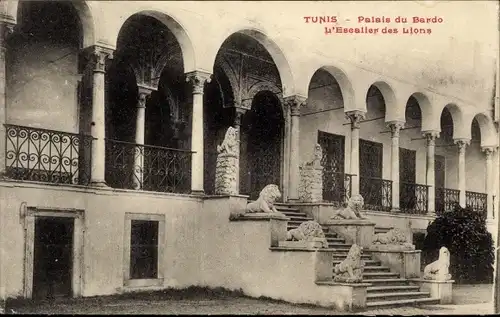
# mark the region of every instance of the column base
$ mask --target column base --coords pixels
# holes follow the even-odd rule
[[[193,195],[201,195],[199,196],[205,195],[204,190],[192,190],[191,193]]]
[[[391,208],[390,212],[397,213],[401,210],[400,209],[399,207],[394,207],[392,208]]]
[[[105,188],[110,188],[106,183],[104,180],[93,180],[92,182],[91,180],[90,186],[94,187]]]
[[[436,212],[432,211],[430,211],[425,214],[428,216],[436,217]]]

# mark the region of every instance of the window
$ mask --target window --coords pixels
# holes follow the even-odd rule
[[[159,221],[132,220],[131,225],[130,272],[130,279],[153,278],[157,278],[158,264],[158,227]]]
[[[165,224],[164,215],[127,213],[125,217],[124,260],[124,286],[137,287],[158,286],[163,284],[163,270],[164,264],[163,255],[165,235],[164,230]]]

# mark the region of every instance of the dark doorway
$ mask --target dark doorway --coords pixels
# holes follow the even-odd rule
[[[240,175],[242,193],[249,195],[251,199],[256,199],[263,188],[269,184],[275,184],[280,186],[282,157],[282,146],[284,121],[279,99],[273,93],[265,91],[259,93],[254,97],[251,110],[247,112],[245,120],[242,127],[242,133],[247,134],[246,149],[242,152],[246,153],[246,171],[242,171]]]
[[[435,155],[435,160],[434,158],[435,164],[435,211],[445,211],[445,195],[444,191],[445,185],[445,157],[440,155]]]
[[[344,177],[344,162],[345,140],[344,136],[327,133],[322,131],[318,131],[318,142],[321,146],[323,151],[323,155],[321,164],[323,168],[323,200],[331,202],[343,202],[346,197]]]
[[[35,221],[34,250],[33,283],[33,298],[38,299],[42,299],[58,297],[72,297],[73,248],[74,219],[61,217],[37,217]]]
[[[379,209],[383,207],[383,202],[388,198],[383,196],[385,194],[382,177],[383,149],[383,144],[360,139],[359,141],[360,183],[360,193],[363,197],[366,208],[373,209]]]
[[[403,210],[414,210],[416,205],[415,183],[416,181],[416,151],[402,148],[399,148],[399,170],[400,192],[400,208]]]

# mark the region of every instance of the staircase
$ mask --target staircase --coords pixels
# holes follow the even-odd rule
[[[419,286],[406,279],[401,279],[399,273],[391,272],[389,268],[382,265],[380,261],[373,259],[371,254],[365,251],[361,257],[365,264],[363,276],[363,282],[373,284],[367,288],[367,309],[383,307],[406,306],[421,304],[439,304],[439,299],[429,297],[431,293],[419,291]],[[323,226],[323,229],[330,248],[335,250],[332,260],[334,266],[345,259],[351,246],[350,244],[346,244],[345,240],[335,233],[327,232],[327,227]],[[292,205],[280,204],[276,205],[277,210],[290,218],[287,230],[295,229],[304,221],[315,220]],[[386,232],[393,228],[383,227],[376,228],[374,232],[379,233]]]

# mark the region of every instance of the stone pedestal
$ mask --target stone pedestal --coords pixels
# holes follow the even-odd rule
[[[280,242],[286,241],[287,233],[287,224],[290,219],[281,213],[266,213],[262,212],[258,213],[244,213],[244,208],[241,214],[236,210],[231,212],[230,217],[231,221],[270,221],[270,247],[278,247]]]
[[[328,232],[334,232],[338,234],[345,239],[347,244],[356,244],[360,246],[365,248],[371,246],[373,238],[375,224],[370,222],[366,220],[329,220],[323,224],[328,226]]]
[[[237,155],[233,154],[226,153],[218,154],[216,165],[215,193],[215,194],[220,195],[236,195],[238,190],[237,189],[237,185],[238,159]]]
[[[420,264],[421,250],[410,250],[402,246],[384,246],[380,245],[378,246],[371,246],[368,250],[373,256],[373,258],[381,262],[385,266],[389,267],[394,272],[400,273],[401,278],[420,278]]]
[[[367,288],[373,284],[367,283],[344,283],[329,281],[319,281],[315,284],[331,287],[335,287],[336,292],[343,295],[344,301],[340,303],[338,303],[336,308],[342,311],[355,311],[362,310],[366,308],[367,293]]]
[[[413,281],[420,285],[420,290],[425,292],[429,292],[431,297],[440,299],[440,304],[452,304],[452,287],[455,280],[440,281],[419,279],[415,279],[411,281]]]
[[[311,166],[307,165],[300,167],[300,176],[299,197],[302,202],[310,203],[321,202],[323,199],[323,185],[322,181],[323,175],[323,168],[320,166]]]

